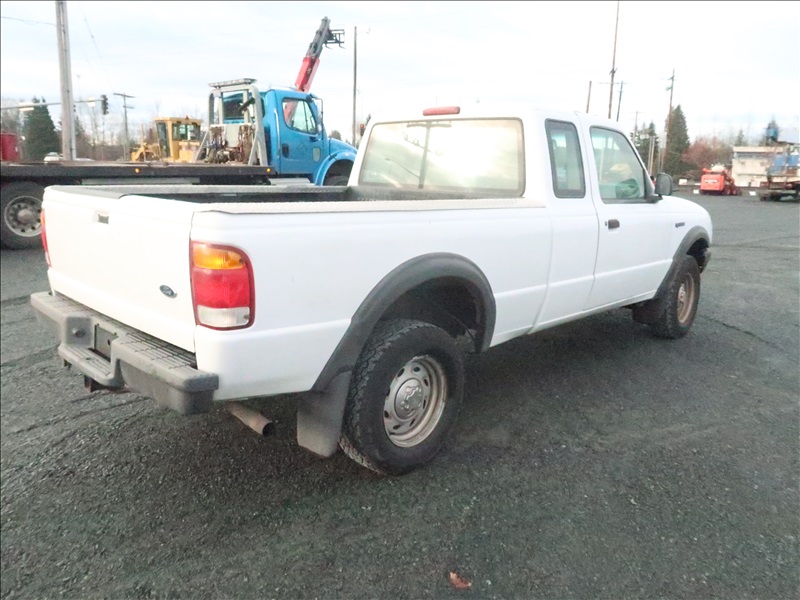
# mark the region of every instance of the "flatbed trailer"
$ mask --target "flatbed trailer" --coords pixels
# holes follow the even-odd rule
[[[761,184],[760,201],[800,200],[800,145],[786,142],[775,142],[782,148],[775,155],[767,173],[767,180]]]
[[[2,203],[0,225],[0,241],[4,247],[14,249],[34,248],[40,246],[41,222],[41,205],[45,187],[53,185],[95,185],[176,184],[199,185],[271,185],[274,173],[271,167],[256,165],[214,164],[196,163],[63,161],[55,161],[48,163],[3,162],[0,166],[0,196]],[[299,178],[304,182],[308,179]]]

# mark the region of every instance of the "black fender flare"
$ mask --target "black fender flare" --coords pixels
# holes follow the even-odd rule
[[[442,278],[457,279],[463,282],[484,309],[478,333],[480,351],[488,349],[493,334],[496,315],[495,299],[488,279],[476,264],[460,255],[445,253],[432,253],[413,258],[399,265],[384,277],[370,292],[355,312],[348,328],[311,390],[319,392],[325,390],[336,375],[353,369],[360,353],[369,336],[380,319],[394,302],[411,290],[426,282]]]
[[[303,397],[298,406],[297,435],[298,444],[315,454],[324,457],[332,456],[336,452],[348,393],[351,375],[363,347],[378,322],[392,305],[406,293],[427,282],[442,278],[455,279],[462,281],[482,308],[477,335],[477,345],[481,352],[489,348],[493,334],[496,317],[496,304],[489,281],[479,267],[465,257],[448,253],[433,253],[413,258],[396,267],[373,288],[360,305],[353,316],[350,325],[309,392]]]
[[[641,304],[634,306],[634,319],[638,322],[646,324],[654,322],[665,310],[666,293],[669,283],[674,276],[679,267],[683,257],[687,255],[691,247],[698,241],[702,240],[706,242],[707,246],[703,262],[699,265],[702,272],[710,259],[710,236],[704,227],[698,225],[690,229],[686,234],[673,255],[672,263],[660,285],[652,299]]]

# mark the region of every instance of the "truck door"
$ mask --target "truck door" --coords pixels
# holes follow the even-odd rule
[[[530,158],[542,166],[542,182],[540,186],[545,194],[553,225],[553,239],[547,297],[534,328],[541,329],[563,322],[582,312],[592,288],[598,235],[597,214],[592,200],[585,166],[588,159],[586,144],[582,142],[579,128],[570,120],[547,119],[544,123],[545,135],[536,139],[546,139],[547,145],[540,160]]]
[[[671,264],[670,241],[674,224],[664,215],[663,204],[655,201],[651,183],[643,166],[627,137],[618,131],[597,125],[589,127],[589,136],[594,157],[589,169],[593,174],[592,191],[597,212],[599,233],[594,283],[585,309],[590,310],[627,299],[641,298],[656,291]]]
[[[279,173],[287,175],[311,175],[315,170],[322,160],[324,137],[321,132],[322,128],[314,110],[311,101],[301,98],[283,97],[280,115],[283,121],[279,139],[281,144],[278,149],[279,159]]]

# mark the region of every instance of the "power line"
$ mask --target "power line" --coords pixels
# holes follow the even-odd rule
[[[55,23],[37,21],[33,20],[23,19],[11,17],[3,16],[2,15],[1,19],[11,20],[14,21],[32,24],[39,24],[51,26],[56,27]]]
[[[105,66],[102,55],[100,51],[86,16],[81,8],[81,11],[86,27],[94,46],[103,69],[105,72]]]

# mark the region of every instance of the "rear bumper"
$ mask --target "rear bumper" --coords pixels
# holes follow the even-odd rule
[[[219,386],[218,375],[197,370],[193,354],[124,325],[63,296],[55,296],[47,291],[31,295],[31,304],[39,321],[54,330],[60,341],[58,355],[100,386],[118,389],[126,387],[155,399],[160,406],[185,414],[208,412],[212,405],[214,392]]]

